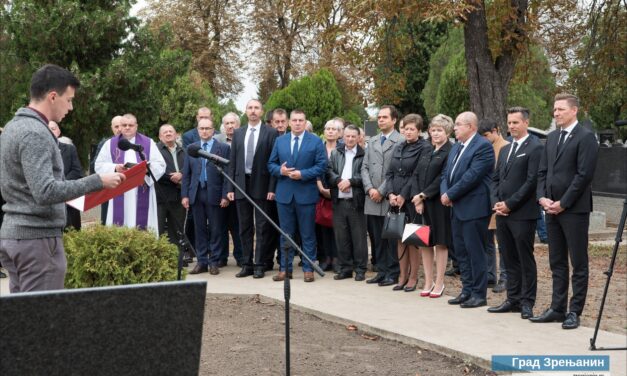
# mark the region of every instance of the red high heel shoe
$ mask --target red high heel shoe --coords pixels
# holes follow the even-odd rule
[[[421,291],[420,296],[423,297],[429,297],[431,292],[432,292],[435,287],[435,283],[434,281],[430,290],[425,290]]]
[[[430,298],[440,298],[442,296],[445,289],[445,286],[443,285],[441,290],[438,292],[431,292],[429,295]]]

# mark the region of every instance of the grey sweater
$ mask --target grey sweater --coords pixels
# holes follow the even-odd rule
[[[1,239],[34,239],[61,236],[66,220],[65,200],[66,201],[103,188],[99,175],[93,175],[77,180],[65,181],[62,158],[55,137],[49,130],[44,120],[34,111],[28,108],[19,109],[14,118],[5,126],[0,138],[0,190],[6,203],[2,208],[5,214],[0,233]]]

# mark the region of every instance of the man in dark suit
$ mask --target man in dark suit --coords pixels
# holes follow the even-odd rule
[[[327,156],[325,148],[320,138],[309,132],[305,132],[306,124],[305,113],[301,110],[293,110],[290,115],[290,122],[291,132],[278,138],[275,143],[268,164],[268,169],[273,177],[277,178],[276,198],[280,222],[282,230],[290,236],[294,236],[297,226],[301,238],[303,251],[313,261],[316,257],[315,208],[319,195],[317,184],[317,179],[326,172],[327,162]],[[273,277],[273,281],[281,281],[285,278],[291,278],[294,252],[285,239],[281,239],[280,272]],[[314,282],[313,268],[308,261],[303,260],[304,282]],[[286,266],[284,252],[289,249],[288,258]]]
[[[529,319],[533,322],[546,322],[563,321],[562,327],[567,330],[579,327],[579,318],[584,308],[588,284],[588,239],[589,217],[592,210],[592,199],[591,184],[596,166],[598,150],[598,145],[594,134],[576,121],[579,104],[576,96],[568,94],[559,94],[555,96],[554,109],[554,118],[558,128],[548,135],[545,149],[542,155],[538,175],[537,196],[540,204],[546,212],[546,222],[549,239],[549,259],[553,280],[552,304],[542,315]],[[572,268],[572,286],[573,294],[567,311],[569,280],[569,255]]]
[[[204,273],[208,271],[213,275],[219,274],[219,262],[223,229],[225,224],[225,212],[221,209],[230,205],[227,196],[227,187],[221,174],[212,163],[203,158],[193,158],[186,154],[183,172],[181,194],[183,207],[187,209],[191,206],[194,219],[196,248],[198,262],[190,274]],[[209,119],[201,119],[198,124],[198,132],[201,140],[197,143],[205,151],[227,159],[230,151],[229,146],[212,139],[214,131],[213,122]]]
[[[189,145],[200,140],[199,133],[196,127],[184,132],[182,138],[183,148],[186,150]],[[213,121],[211,109],[206,107],[202,107],[197,111],[196,120],[197,124],[203,119],[208,119]]]
[[[181,193],[182,170],[184,165],[185,155],[183,148],[176,143],[177,134],[175,128],[169,124],[165,124],[160,127],[159,134],[160,142],[156,144],[165,161],[166,165],[165,173],[158,181],[159,187],[161,194],[157,194],[158,214],[158,225],[159,233],[163,235],[167,223],[168,237],[170,242],[178,246],[180,241],[178,231],[183,231],[182,227],[185,217],[185,210],[181,204]]]
[[[537,270],[533,252],[538,206],[535,193],[537,185],[537,172],[543,147],[539,139],[528,134],[529,118],[529,110],[522,107],[513,107],[508,110],[507,122],[509,131],[512,136],[512,142],[501,149],[495,173],[492,180],[491,199],[496,216],[496,233],[498,242],[508,275],[507,288],[507,298],[500,306],[488,308],[488,312],[496,313],[520,311],[522,319],[530,319],[533,315],[532,309],[535,303],[537,284]]]
[[[65,180],[76,180],[83,177],[82,167],[79,159],[75,145],[57,141],[63,162]],[[81,215],[79,210],[68,205],[66,205],[66,229],[72,227],[77,230],[81,230]],[[57,123],[51,120],[48,125],[50,130],[55,136],[59,140],[61,133],[60,129]]]
[[[457,116],[454,127],[455,134],[458,141],[451,149],[442,178],[440,190],[442,204],[451,207],[451,219],[454,250],[461,270],[462,291],[457,297],[448,301],[449,304],[458,304],[463,308],[474,308],[486,305],[487,281],[487,258],[486,249],[488,233],[488,225],[491,213],[490,196],[490,183],[494,166],[494,150],[489,141],[477,134],[478,120],[473,112],[464,112]]]
[[[257,100],[250,100],[246,105],[247,125],[235,130],[232,140],[229,169],[229,174],[236,184],[246,192],[263,211],[267,213],[270,203],[275,197],[276,179],[270,176],[267,164],[277,133],[274,129],[262,122],[263,109],[261,103]],[[274,230],[263,215],[253,207],[241,193],[229,184],[228,199],[236,202],[238,214],[241,241],[243,254],[242,259],[242,269],[235,276],[239,278],[253,275],[254,278],[263,278],[265,274],[265,269],[263,261],[265,252],[273,248],[268,237]],[[256,242],[253,248],[253,238]]]

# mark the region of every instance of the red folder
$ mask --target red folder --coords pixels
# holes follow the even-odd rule
[[[111,189],[104,189],[94,192],[88,194],[66,202],[69,205],[81,211],[86,211],[103,203],[128,191],[135,188],[144,183],[144,178],[146,175],[147,169],[147,165],[146,161],[143,161],[122,173],[127,177],[117,188]]]

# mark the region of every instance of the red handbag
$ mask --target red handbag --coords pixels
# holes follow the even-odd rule
[[[332,200],[321,197],[316,205],[315,218],[315,223],[325,227],[333,227],[333,213]]]

